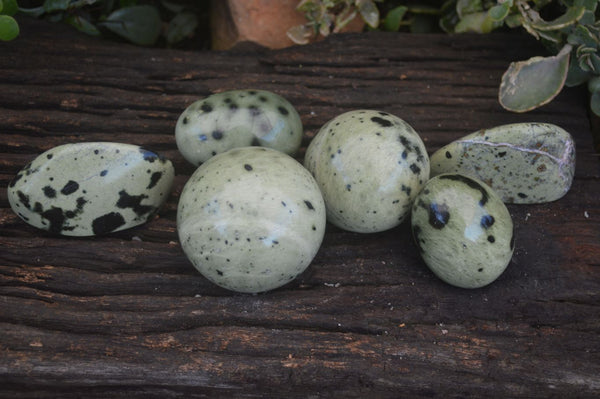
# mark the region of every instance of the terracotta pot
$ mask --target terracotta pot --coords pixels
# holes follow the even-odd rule
[[[299,0],[212,0],[211,7],[211,26],[212,48],[216,50],[223,50],[228,49],[239,43],[248,41],[257,43],[268,48],[277,49],[286,47],[296,44],[288,38],[286,32],[292,27],[306,23],[306,19],[303,13],[296,11]],[[350,31],[357,32],[363,29],[364,23],[360,17],[356,17],[352,22],[347,25],[343,31]]]

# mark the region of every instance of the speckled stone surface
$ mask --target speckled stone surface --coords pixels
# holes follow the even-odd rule
[[[176,125],[175,133],[178,149],[191,164],[198,165],[215,155],[233,148],[248,146],[260,146],[272,148],[293,156],[300,146],[303,133],[302,122],[295,108],[284,98],[274,93],[263,90],[233,90],[211,95],[192,104],[180,115]]]
[[[50,149],[37,157],[20,171],[8,186],[8,198],[12,208],[20,218],[32,226],[58,234],[69,236],[93,236],[131,228],[149,220],[169,196],[174,176],[174,170],[171,162],[154,153],[134,145],[104,142],[90,142],[63,145]]]
[[[525,204],[542,203],[557,200],[566,194],[571,186],[575,170],[575,144],[570,134],[558,126],[544,123],[521,123],[500,126],[490,129],[484,129],[466,136],[443,147],[431,155],[431,176],[443,173],[459,173],[475,177],[483,181],[495,190],[505,203],[518,203]]]
[[[413,128],[397,116],[373,110],[357,110],[341,114],[325,124],[311,142],[307,150],[304,163],[318,182],[326,203],[328,221],[345,230],[365,233],[382,231],[395,227],[403,221],[410,210],[411,203],[429,177],[429,160],[423,142]]]
[[[418,195],[412,207],[411,220],[413,236],[424,262],[442,280],[454,286],[465,288],[478,288],[491,283],[502,274],[511,260],[514,248],[514,240],[512,219],[505,205],[493,190],[482,182],[460,174],[443,174],[432,178]]]
[[[212,158],[197,169],[183,189],[178,205],[177,224],[180,241],[184,251],[192,263],[206,278],[227,289],[240,292],[253,293],[271,290],[288,283],[306,269],[318,251],[324,235],[326,219],[324,202],[318,187],[310,173],[291,157],[275,150],[259,147],[246,147],[228,151]]]

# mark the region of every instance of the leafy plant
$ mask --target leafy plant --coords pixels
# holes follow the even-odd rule
[[[377,28],[380,20],[379,10],[374,2],[380,2],[383,0],[301,0],[297,7],[297,10],[303,12],[307,19],[307,23],[302,25],[296,26],[288,30],[287,34],[290,39],[298,44],[305,44],[319,35],[326,36],[340,31],[359,14],[367,25],[373,28]]]
[[[110,32],[138,45],[147,46],[155,45],[161,36],[166,40],[167,45],[172,46],[192,35],[198,26],[199,22],[195,12],[181,5],[164,0],[160,4],[146,3],[134,0],[45,0],[39,6],[30,8],[20,8],[19,11],[37,18],[43,18],[57,22],[62,21],[89,35],[100,36]],[[5,2],[10,1],[16,4],[16,0],[0,0]],[[0,35],[2,31],[2,23],[0,18]]]
[[[536,56],[524,61],[512,62],[503,76],[499,90],[499,101],[504,108],[517,112],[526,112],[548,103],[566,86],[576,86],[587,82],[591,95],[591,109],[596,115],[600,115],[600,22],[597,17],[598,0],[561,0],[557,1],[541,0],[528,1],[522,0],[500,0],[496,1],[474,0],[450,0],[443,7],[439,25],[448,32],[473,32],[486,33],[503,26],[513,28],[521,26],[530,34],[543,43],[554,55],[544,57]],[[551,17],[544,18],[542,14],[547,14]]]
[[[18,6],[15,0],[0,0],[0,41],[8,41],[12,40],[18,36],[19,32],[19,27],[17,21],[12,17],[18,10]]]

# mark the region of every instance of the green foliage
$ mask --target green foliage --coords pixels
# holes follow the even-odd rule
[[[19,27],[17,22],[12,16],[17,12],[18,8],[16,0],[0,0],[0,41],[8,41],[12,40],[18,36],[19,32]]]
[[[446,32],[476,32],[485,33],[503,26],[510,28],[522,27],[526,31],[544,44],[554,55],[546,57],[534,57],[528,60],[512,63],[503,76],[499,91],[499,100],[502,106],[509,110],[517,112],[525,112],[550,102],[566,86],[573,86],[585,83],[600,76],[600,22],[598,17],[597,0],[536,0],[532,1],[518,0],[491,1],[481,0],[449,0],[444,7],[444,11],[439,24]],[[600,88],[595,85],[588,85],[591,96],[591,110],[600,116]]]
[[[108,0],[43,0],[38,7],[17,9],[16,0],[0,0],[14,3],[14,10],[38,18],[43,18],[57,22],[65,22],[80,31],[93,36],[103,36],[114,34],[134,44],[145,46],[156,45],[162,38],[164,43],[169,46],[174,46],[189,37],[193,36],[198,26],[197,9],[191,9],[168,1]],[[4,20],[0,16],[0,39],[4,40],[5,24]]]

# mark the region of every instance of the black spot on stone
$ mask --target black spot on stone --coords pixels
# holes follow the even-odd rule
[[[153,211],[155,208],[149,205],[142,205],[141,201],[149,197],[143,194],[139,195],[130,195],[124,190],[119,191],[119,199],[117,202],[116,206],[122,209],[131,208],[135,212],[138,217],[145,215]]]
[[[249,111],[251,116],[254,117],[255,117],[261,114],[261,111],[259,107],[255,105],[250,105],[248,108]]]
[[[43,207],[41,203],[39,202],[35,202],[33,209],[33,211],[39,214],[41,214],[43,211]]]
[[[16,184],[23,176],[22,174],[17,174],[13,179],[9,185],[11,188],[15,186]]]
[[[489,235],[487,238],[487,239],[490,243],[494,243],[495,241],[495,237],[493,235]]]
[[[83,209],[83,207],[87,202],[86,198],[80,197],[78,198],[77,199],[77,204],[76,206],[78,211],[81,212]]]
[[[479,268],[478,271],[479,272],[483,272],[484,269],[483,268]]]
[[[304,200],[305,205],[306,205],[309,210],[314,210],[314,208],[311,202],[307,200]]]
[[[508,153],[505,151],[501,152],[500,152],[496,155],[499,157],[503,157]]]
[[[216,130],[212,132],[212,137],[216,140],[221,140],[223,137],[223,132],[219,130]]]
[[[47,154],[47,156],[46,156],[48,160],[52,159],[53,158],[53,154]]]
[[[49,186],[46,186],[42,188],[43,191],[45,196],[49,198],[55,198],[56,196],[56,190],[53,188]]]
[[[267,97],[263,96],[259,96],[259,100],[264,103],[268,102],[268,101]]]
[[[408,153],[406,150],[404,150],[401,155],[402,157],[402,159],[407,159]]]
[[[257,93],[257,91],[253,90],[249,90],[247,93],[250,95],[256,95]]]
[[[351,191],[351,185],[349,184],[346,185],[346,190],[349,191]]]
[[[408,140],[405,136],[401,135],[400,134],[399,139],[400,143],[409,150],[410,150],[410,144]]]
[[[389,120],[379,117],[373,117],[372,116],[371,121],[378,124],[383,127],[391,127],[392,125],[392,124]]]
[[[479,206],[484,206],[487,202],[489,198],[488,192],[485,188],[475,181],[467,177],[462,175],[453,174],[443,175],[438,178],[443,179],[462,182],[471,188],[479,191],[482,197],[479,202]]]
[[[429,216],[429,224],[436,229],[441,229],[445,227],[449,220],[450,216],[448,205],[444,204],[431,203],[428,208]]]
[[[103,170],[102,172],[101,170],[100,176],[105,177],[108,172],[108,170]]]
[[[29,196],[25,194],[21,191],[20,190],[16,192],[19,198],[19,202],[21,202],[28,210],[30,207],[30,200]]]
[[[522,193],[517,193],[518,196],[523,199],[528,197],[526,194]]]
[[[286,107],[280,106],[279,105],[278,110],[282,115],[287,116],[289,113],[289,111],[285,108]]]
[[[95,155],[99,154],[99,150],[94,150],[94,154],[97,154]]]
[[[413,173],[416,174],[420,173],[421,169],[415,164],[414,163],[410,165],[410,168]]]
[[[61,190],[62,195],[69,195],[73,193],[79,189],[79,184],[73,180],[69,180]]]
[[[208,113],[210,113],[213,109],[212,105],[208,103],[203,103],[200,108],[203,112]]]
[[[182,121],[183,124],[187,124],[188,122],[188,118],[186,117],[184,117]]]
[[[487,229],[493,225],[495,221],[494,217],[490,215],[485,215],[483,216],[482,217],[480,223],[483,228]]]
[[[285,208],[287,206],[285,202],[283,200],[281,203]]]
[[[256,137],[255,137],[252,139],[251,146],[260,146],[260,142],[258,138]]]
[[[452,157],[451,153],[448,151],[445,152],[445,156],[447,159],[451,159]]]
[[[105,234],[111,232],[124,225],[125,221],[123,217],[120,213],[116,212],[110,212],[93,220],[92,225],[92,230],[95,235]]]
[[[219,276],[223,276],[225,274],[223,272],[217,269],[216,271]]]
[[[244,167],[244,169],[248,171],[252,171],[253,169],[253,167],[251,165],[247,164],[245,164]]]
[[[232,103],[229,105],[229,109],[232,111],[237,111],[239,107],[238,106],[236,103]]]
[[[156,185],[161,178],[162,176],[162,172],[155,172],[151,175],[150,182],[146,188],[149,189],[151,189],[156,186]]]
[[[50,222],[50,225],[48,229],[51,233],[59,234],[63,231],[63,227],[65,219],[65,216],[62,209],[57,207],[52,207],[52,208],[41,213],[41,216]]]
[[[143,149],[140,149],[140,151],[142,155],[144,160],[149,162],[152,163],[155,161],[160,159],[160,157],[155,153],[151,151]]]

